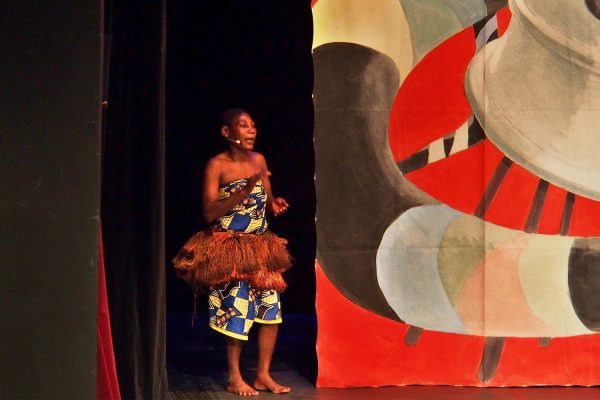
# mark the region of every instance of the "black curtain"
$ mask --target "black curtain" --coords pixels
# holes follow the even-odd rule
[[[0,23],[3,31],[0,40],[0,199],[0,399],[79,399],[96,397],[96,341],[99,184],[100,110],[101,10],[99,1],[0,1]]]
[[[107,285],[117,371],[122,398],[157,399],[167,397],[165,345],[164,202],[164,106],[165,50],[165,0],[124,1],[106,0],[105,5],[106,63],[107,101],[103,139],[102,194],[101,218],[102,216]]]

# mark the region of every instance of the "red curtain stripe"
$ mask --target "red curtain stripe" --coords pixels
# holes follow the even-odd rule
[[[97,381],[96,398],[99,400],[119,400],[121,399],[116,371],[116,367],[112,340],[110,320],[107,296],[104,264],[104,260],[102,236],[102,230],[100,226],[99,241],[98,282],[98,308],[97,337]]]

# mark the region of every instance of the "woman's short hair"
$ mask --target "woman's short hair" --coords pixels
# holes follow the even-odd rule
[[[221,113],[221,126],[224,126],[231,127],[234,122],[236,118],[243,114],[246,114],[251,115],[245,109],[239,108],[231,108],[226,110]]]

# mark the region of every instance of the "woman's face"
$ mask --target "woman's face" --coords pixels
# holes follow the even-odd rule
[[[253,149],[257,133],[254,122],[249,114],[244,113],[236,117],[228,130],[228,138],[234,141],[239,140],[241,143],[231,143],[232,146],[246,150],[251,150]]]

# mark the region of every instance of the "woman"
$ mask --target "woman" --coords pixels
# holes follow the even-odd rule
[[[174,260],[174,264],[183,278],[190,283],[210,288],[209,303],[210,327],[226,335],[228,368],[228,391],[243,396],[258,395],[258,390],[268,390],[274,393],[289,393],[291,388],[280,385],[271,378],[269,370],[278,330],[278,324],[282,322],[279,293],[287,287],[281,273],[290,266],[291,261],[285,246],[287,242],[267,230],[266,211],[271,212],[276,216],[285,213],[289,206],[285,199],[273,197],[265,158],[253,150],[257,133],[254,122],[247,111],[240,109],[231,109],[224,112],[221,134],[228,142],[229,148],[208,161],[204,174],[203,195],[203,210],[205,219],[212,224],[210,231],[198,233],[190,239]],[[254,322],[260,324],[258,340],[259,349],[257,375],[252,387],[244,381],[239,366],[242,344]]]

